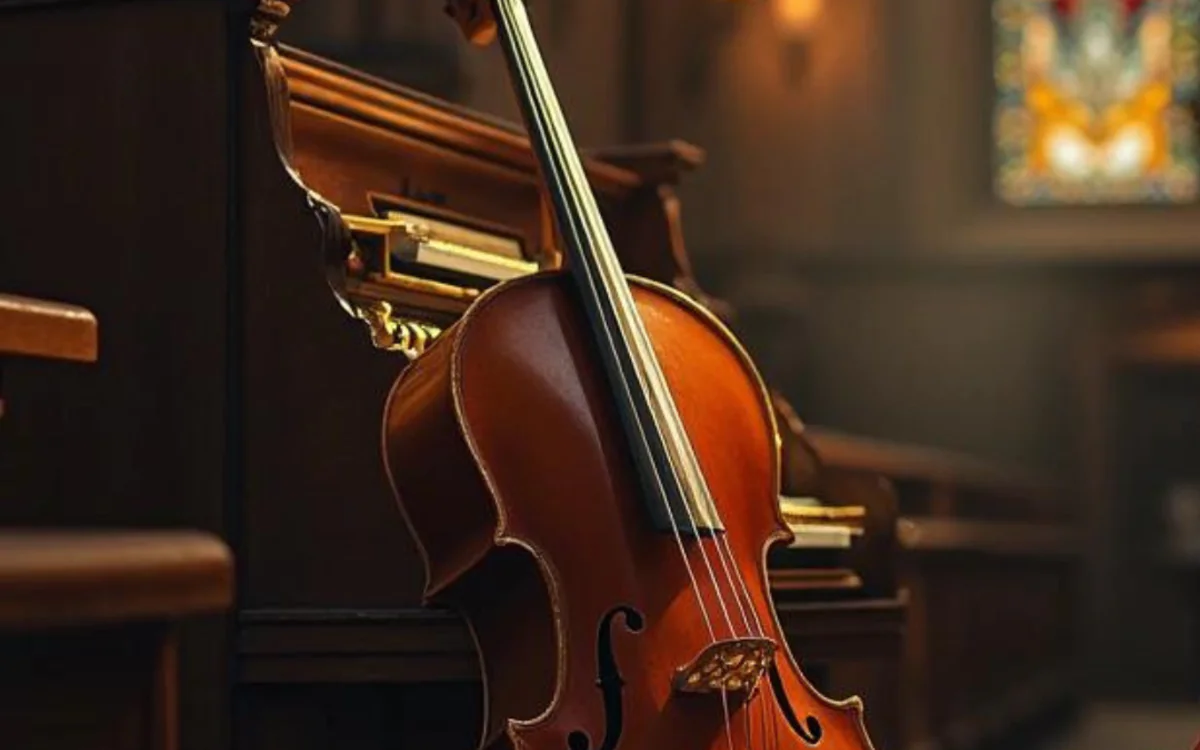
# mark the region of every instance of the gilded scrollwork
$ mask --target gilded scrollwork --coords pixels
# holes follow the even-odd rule
[[[442,333],[441,328],[418,321],[394,315],[393,307],[387,301],[375,301],[357,309],[357,316],[367,324],[374,346],[379,349],[400,352],[411,360],[421,355],[438,335]]]
[[[348,268],[357,260],[351,231],[339,208],[305,183],[294,165],[289,86],[284,68],[275,44],[275,35],[290,11],[290,4],[282,0],[260,0],[251,21],[251,41],[263,73],[273,138],[281,165],[304,195],[311,211],[321,230],[323,261],[327,282],[336,301],[347,314],[364,322],[374,346],[381,349],[400,352],[410,359],[418,356],[441,331],[437,327],[394,315],[391,305],[380,300],[360,305],[347,294]]]

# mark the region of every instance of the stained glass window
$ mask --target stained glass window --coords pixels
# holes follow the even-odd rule
[[[1200,86],[1197,37],[1200,30],[1200,0],[994,0],[996,106],[994,115],[995,189],[1002,201],[1017,205],[1120,203],[1176,204],[1194,201],[1200,193],[1200,134],[1196,133]]]

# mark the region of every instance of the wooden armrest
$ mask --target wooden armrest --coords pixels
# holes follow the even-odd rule
[[[129,620],[169,620],[188,615],[220,611],[232,602],[232,565],[230,552],[220,540],[205,534],[183,531],[145,532],[56,532],[11,530],[0,532],[0,627],[78,625]]]
[[[0,356],[16,355],[88,362],[96,361],[98,353],[97,321],[92,313],[82,307],[4,294],[0,294]]]

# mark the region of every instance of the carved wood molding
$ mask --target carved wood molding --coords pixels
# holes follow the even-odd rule
[[[273,42],[280,26],[290,14],[291,6],[296,0],[258,0],[258,3],[252,15],[250,27],[252,38],[258,41],[268,43]]]
[[[252,49],[261,71],[272,136],[281,167],[299,192],[303,195],[313,216],[322,233],[322,250],[327,278],[332,295],[347,314],[358,318],[357,312],[345,296],[346,278],[345,260],[352,251],[351,233],[336,206],[305,184],[293,161],[293,147],[291,117],[291,95],[288,79],[274,40],[279,25],[290,11],[291,0],[260,0],[252,26]]]

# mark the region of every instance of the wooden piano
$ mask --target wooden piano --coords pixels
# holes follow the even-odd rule
[[[420,609],[421,565],[384,477],[377,438],[384,399],[401,366],[491,282],[561,262],[527,142],[518,129],[294,50],[276,48],[273,35],[290,8],[283,0],[0,2],[0,63],[12,72],[0,142],[21,145],[0,172],[5,234],[0,276],[11,289],[84,304],[106,322],[102,363],[86,374],[25,362],[7,371],[6,391],[20,395],[4,420],[0,464],[0,524],[189,527],[217,533],[233,547],[237,568],[237,607],[225,626],[204,625],[182,633],[182,744],[184,748],[472,748],[478,723],[477,663],[466,631],[452,615]],[[881,486],[869,482],[854,487],[852,504],[870,506],[870,533],[843,549],[799,551],[779,568],[783,619],[810,672],[832,693],[863,693],[871,726],[883,747],[895,746],[903,606],[889,568],[896,506]],[[628,271],[671,283],[721,309],[694,285],[684,251],[673,182],[701,161],[699,150],[679,143],[591,154],[586,164]],[[819,471],[798,458],[788,466],[796,494],[826,496]],[[53,398],[54,409],[31,410]]]

